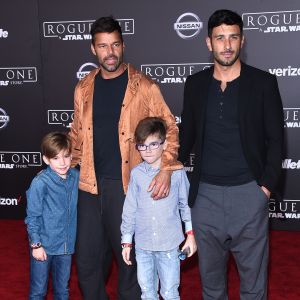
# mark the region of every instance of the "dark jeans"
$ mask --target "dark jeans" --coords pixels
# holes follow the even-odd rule
[[[65,300],[69,299],[69,294],[68,283],[70,276],[71,265],[72,255],[47,255],[47,260],[43,261],[39,261],[34,259],[31,254],[30,261],[30,291],[29,300],[40,300],[44,299],[47,293],[48,280],[49,276],[49,272],[51,269],[53,292],[55,300]]]
[[[125,198],[121,180],[101,179],[97,181],[100,187],[101,195],[95,195],[85,192],[79,190],[78,209],[78,221],[76,247],[76,256],[77,270],[80,287],[85,300],[104,300],[109,298],[105,290],[105,284],[110,269],[112,258],[112,253],[114,253],[118,267],[118,289],[117,293],[118,299],[125,300],[133,300],[140,299],[141,293],[137,280],[134,248],[131,254],[132,266],[127,266],[122,258],[121,237],[120,226],[124,200]]]

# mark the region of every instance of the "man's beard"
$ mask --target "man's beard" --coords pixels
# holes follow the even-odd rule
[[[240,50],[238,50],[235,55],[231,60],[226,60],[226,61],[221,59],[217,52],[213,51],[213,55],[215,60],[222,66],[232,66],[238,59],[240,55]],[[234,51],[229,51],[232,52]]]
[[[102,68],[109,72],[115,72],[119,67],[122,64],[123,60],[123,56],[118,57],[114,55],[109,55],[111,56],[106,57],[99,63]],[[112,58],[116,59],[116,63],[113,65],[109,65],[105,64],[105,60],[110,59],[108,58]]]

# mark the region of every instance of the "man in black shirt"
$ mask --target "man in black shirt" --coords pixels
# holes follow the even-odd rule
[[[195,153],[195,165],[190,187],[189,204],[192,208],[192,221],[198,248],[199,264],[204,300],[213,299],[227,300],[227,263],[229,252],[234,255],[240,276],[240,299],[267,299],[268,235],[268,203],[271,192],[274,191],[280,175],[282,155],[283,133],[283,112],[280,94],[275,76],[242,63],[239,57],[244,41],[242,19],[237,13],[227,10],[218,10],[208,20],[208,36],[206,40],[208,48],[214,56],[214,67],[188,77],[185,85],[184,102],[180,132],[180,143],[179,160],[185,162],[193,146]]]
[[[178,139],[178,130],[174,117],[165,103],[157,84],[137,70],[130,64],[124,64],[123,59],[124,46],[120,24],[111,17],[102,17],[95,21],[91,28],[92,41],[91,48],[99,63],[99,68],[92,71],[76,85],[74,100],[74,120],[71,127],[72,149],[72,166],[80,164],[79,194],[78,201],[78,220],[76,246],[76,260],[79,283],[84,299],[89,300],[107,300],[108,296],[105,289],[105,283],[111,263],[112,253],[114,253],[118,267],[118,280],[117,299],[130,300],[140,299],[141,293],[137,280],[135,263],[131,266],[127,266],[122,259],[121,236],[120,228],[123,205],[129,181],[130,170],[142,161],[139,152],[135,149],[134,132],[138,122],[146,117],[154,116],[161,117],[167,123],[167,147],[162,156],[160,171],[151,182],[148,191],[155,200],[169,195],[171,171],[182,168],[182,164],[177,161]],[[133,252],[131,260],[135,261]]]

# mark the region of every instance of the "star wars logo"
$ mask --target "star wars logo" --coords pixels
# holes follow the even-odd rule
[[[43,29],[44,37],[49,38],[56,38],[60,39],[64,41],[71,41],[78,40],[82,41],[87,40],[91,41],[90,29],[92,25],[95,20],[84,20],[80,21],[61,21],[47,22],[43,22]],[[123,35],[130,34],[134,34],[134,19],[117,19],[121,27]]]
[[[299,121],[300,115],[300,108],[285,108],[283,109],[284,115],[284,127],[287,128],[300,128],[300,119]]]
[[[292,32],[300,31],[300,10],[295,10],[293,11],[286,11],[268,12],[264,12],[246,13],[242,14],[242,18],[244,23],[244,30],[259,30],[260,32],[267,33]]]
[[[300,214],[298,211],[297,207],[300,200],[297,200],[283,199],[283,201],[275,201],[274,199],[270,199],[269,204],[269,218],[280,219],[300,219]]]
[[[4,151],[0,151],[0,169],[22,169],[32,167],[38,167],[42,165],[41,154],[40,152],[20,152]]]
[[[61,125],[69,128],[74,118],[74,110],[48,110],[48,124],[57,125]]]
[[[185,82],[187,77],[192,74],[210,67],[213,63],[184,63],[182,64],[145,64],[141,65],[141,71],[148,76],[159,83],[164,84],[181,84]]]
[[[17,85],[21,85],[25,83],[33,83],[37,82],[37,71],[36,67],[6,67],[4,68],[0,68],[0,87],[2,86]]]
[[[19,205],[19,204],[21,201],[22,197],[20,195],[18,198],[2,197],[0,195],[0,206],[15,206]]]

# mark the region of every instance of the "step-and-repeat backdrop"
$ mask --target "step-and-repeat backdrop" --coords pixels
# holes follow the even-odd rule
[[[300,71],[299,59],[300,47],[300,0],[258,0],[246,1],[226,0],[204,1],[140,0],[107,2],[96,0],[68,0],[60,1],[16,0],[1,2],[0,17],[0,218],[24,218],[26,206],[26,191],[32,179],[43,167],[40,150],[40,140],[45,133],[51,131],[67,131],[73,118],[73,93],[76,83],[98,65],[90,50],[91,37],[89,32],[92,22],[100,16],[112,15],[119,20],[124,35],[125,45],[125,61],[129,62],[158,82],[167,102],[179,123],[183,99],[183,87],[187,76],[211,66],[212,60],[205,43],[207,32],[207,20],[216,9],[225,8],[235,10],[243,17],[246,41],[241,58],[247,63],[267,71],[277,76],[284,106],[285,129],[285,155],[282,162],[283,175],[280,186],[282,191],[270,200],[269,208],[271,224],[274,229],[300,230],[300,101],[299,97]],[[193,170],[194,156],[191,152],[189,163],[185,166],[188,173]]]

